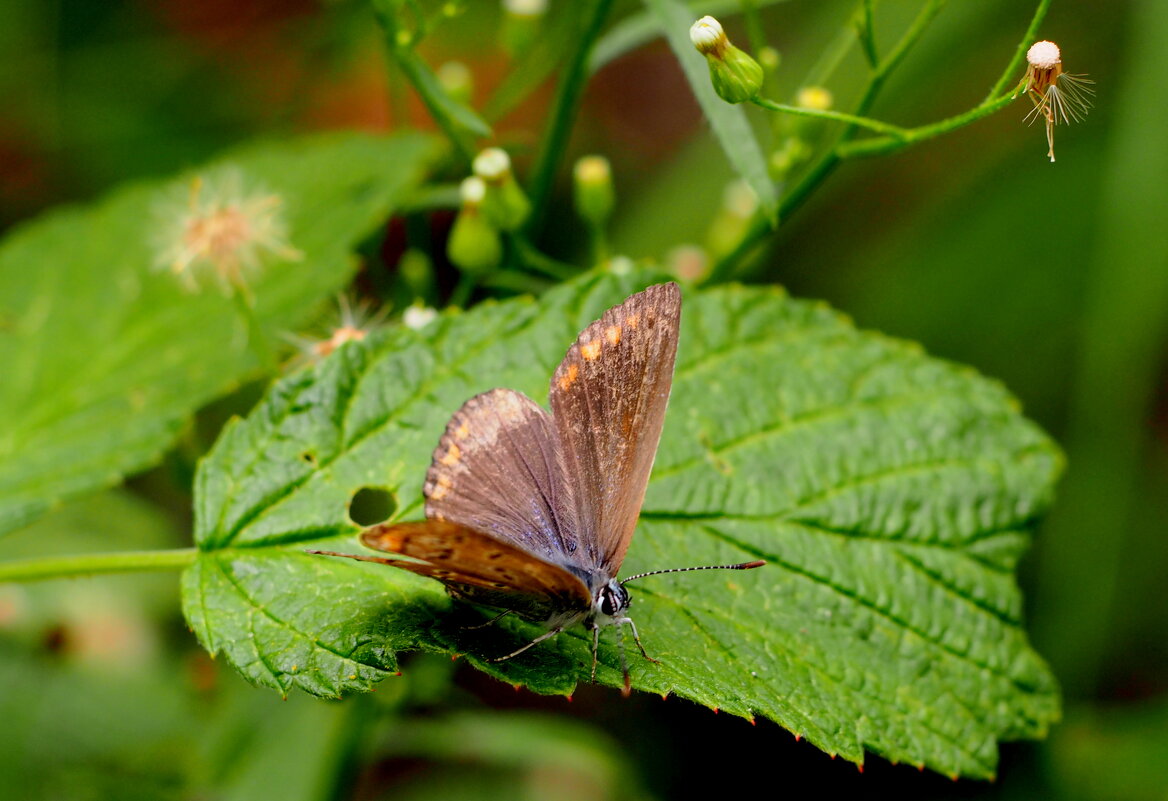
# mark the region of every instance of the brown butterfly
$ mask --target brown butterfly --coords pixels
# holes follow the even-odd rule
[[[507,660],[579,622],[593,632],[592,677],[595,681],[600,626],[628,625],[643,656],[651,661],[627,612],[632,601],[624,584],[651,574],[704,569],[747,569],[762,566],[763,561],[656,571],[615,579],[633,536],[662,429],[671,386],[679,332],[681,297],[676,283],[648,287],[607,311],[580,334],[552,376],[549,394],[551,414],[521,393],[498,388],[471,398],[452,416],[434,454],[424,487],[426,521],[375,525],[360,534],[363,545],[411,560],[311,551],[390,565],[442,581],[452,596],[546,624],[548,631],[516,651],[491,661]],[[620,654],[626,696],[631,686],[622,644]]]

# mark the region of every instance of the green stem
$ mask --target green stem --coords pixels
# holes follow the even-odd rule
[[[248,342],[262,369],[271,370],[277,366],[278,362],[275,354],[275,350],[255,312],[254,297],[250,289],[242,279],[234,279],[232,283],[232,299],[237,311],[245,324],[248,334]]]
[[[478,283],[477,279],[464,271],[461,275],[449,299],[448,306],[461,308],[465,309]]]
[[[428,212],[438,210],[457,210],[461,205],[462,201],[458,184],[428,184],[419,188],[405,198],[396,213],[403,216],[416,213]]]
[[[25,582],[101,574],[183,569],[193,563],[198,551],[194,548],[161,551],[133,551],[75,556],[35,558],[0,562],[0,582]]]
[[[857,25],[860,42],[870,67],[875,69],[879,63],[878,51],[875,39],[874,24],[874,0],[863,0],[861,9],[857,19]]]
[[[461,160],[468,166],[476,153],[476,137],[490,137],[492,132],[489,126],[471,109],[449,97],[441,86],[432,70],[416,52],[415,47],[424,34],[425,24],[421,22],[415,35],[399,37],[401,31],[393,4],[385,0],[374,2],[374,12],[384,34],[386,47],[400,71],[414,88],[434,120],[447,136]]]
[[[517,234],[512,237],[518,259],[521,264],[547,276],[561,281],[570,279],[579,274],[579,270],[573,266],[559,261],[545,255],[534,247],[522,234]]]
[[[835,151],[840,158],[849,158],[887,153],[951,131],[972,123],[1001,109],[1013,101],[1018,95],[1013,91],[1002,96],[983,103],[968,111],[945,120],[911,129],[904,129],[896,136],[874,137],[862,140],[842,143]]]
[[[1025,54],[1037,37],[1037,32],[1049,8],[1051,0],[1040,0],[1029,25],[1012,58],[997,81],[988,93],[984,102],[988,102],[993,98],[1001,94],[1010,82],[1012,76],[1017,74],[1025,58]]]
[[[767,110],[801,116],[818,118],[849,123],[854,126],[864,128],[895,137],[907,138],[910,131],[904,128],[867,117],[829,110],[820,110],[782,104],[765,98],[757,97],[749,101],[756,105]]]
[[[547,131],[542,141],[542,148],[537,157],[528,194],[532,202],[533,212],[524,229],[532,235],[537,235],[542,225],[556,170],[565,149],[589,73],[588,66],[591,52],[614,0],[591,0],[592,6],[574,51],[559,82]]]

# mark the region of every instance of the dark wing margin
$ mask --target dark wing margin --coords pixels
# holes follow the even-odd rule
[[[508,389],[496,389],[471,398],[452,417],[434,453],[424,486],[426,518],[458,523],[525,550],[548,562],[581,566],[578,543],[577,506],[551,415],[524,394]]]
[[[676,283],[651,286],[609,310],[580,334],[553,375],[549,395],[552,413],[570,475],[576,477],[577,518],[588,530],[580,532],[582,541],[597,550],[589,557],[610,576],[618,571],[633,535],[660,437],[672,381],[679,331],[681,296]]]
[[[419,561],[389,559],[377,561],[441,581],[455,595],[469,601],[511,610],[529,619],[544,621],[563,614],[585,615],[591,608],[591,594],[581,579],[564,568],[533,556],[524,549],[507,543],[485,533],[454,522],[439,520],[379,525],[365,530],[360,537],[363,544],[375,550],[406,556]]]

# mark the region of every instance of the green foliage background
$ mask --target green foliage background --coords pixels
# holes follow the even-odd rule
[[[223,798],[435,797],[466,793],[482,797],[667,797],[683,789],[695,764],[762,764],[793,784],[902,797],[1162,798],[1168,653],[1162,574],[1167,566],[1168,470],[1163,388],[1168,312],[1168,258],[1158,219],[1168,204],[1162,42],[1168,39],[1168,10],[1162,3],[1055,0],[1040,35],[1061,43],[1070,72],[1088,72],[1098,82],[1098,105],[1084,124],[1057,131],[1058,163],[1047,164],[1041,131],[1022,126],[1020,105],[948,136],[882,159],[845,164],[789,221],[747,278],[786,286],[795,297],[824,298],[866,328],[921,342],[929,352],[1000,380],[1068,454],[1059,499],[1021,568],[1029,631],[1065,691],[1065,722],[1042,744],[1006,746],[997,784],[958,782],[869,758],[864,776],[764,720],[754,727],[679,700],[643,695],[622,703],[612,691],[581,686],[573,703],[513,694],[443,656],[417,656],[375,693],[338,704],[260,692],[204,658],[183,626],[173,574],[0,587],[1,774],[0,797],[187,797],[202,790]],[[386,108],[383,57],[375,29],[359,4],[261,4],[248,16],[185,11],[177,4],[9,2],[0,42],[0,89],[8,104],[0,130],[0,221],[10,226],[54,204],[88,200],[126,181],[172,176],[248,138],[334,127],[401,128],[424,117],[406,102]],[[587,92],[572,152],[601,150],[613,160],[620,197],[613,249],[635,256],[661,256],[683,231],[703,231],[730,172],[662,42],[609,63]],[[188,403],[157,423],[180,443],[165,457],[115,448],[105,480],[53,493],[67,497],[163,458],[124,489],[82,496],[3,540],[9,556],[190,546],[190,492],[195,458],[207,451],[229,415],[247,412],[263,387],[249,385],[188,419],[186,415],[234,384],[261,377],[255,354],[240,353],[237,371],[169,392]],[[909,126],[958,112],[981,100],[1032,11],[1010,0],[950,4],[886,89],[872,114]],[[852,4],[788,1],[764,10],[787,76],[805,74],[845,20]],[[431,64],[481,51],[482,30],[460,23],[425,53]],[[539,102],[489,122],[521,143],[539,136]],[[549,239],[555,256],[580,261],[580,237],[566,221]],[[879,5],[885,42],[914,11],[916,3]],[[830,84],[845,106],[863,69],[859,61]],[[290,301],[268,323],[275,332],[313,314]],[[103,336],[80,309],[62,336]],[[62,260],[98,258],[80,243],[61,243]],[[485,83],[502,68],[488,57],[474,65]],[[540,399],[539,369],[515,385]],[[39,279],[8,267],[2,287]],[[13,403],[2,425],[11,433],[23,408]],[[349,241],[360,242],[370,227],[358,220]],[[321,281],[340,287],[352,265]],[[470,16],[489,26],[493,11],[473,9]],[[1,328],[28,310],[5,308]]]

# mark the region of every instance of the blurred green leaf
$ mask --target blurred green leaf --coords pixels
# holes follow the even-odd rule
[[[659,576],[637,584],[634,614],[655,664],[633,658],[633,686],[647,691],[678,694],[741,716],[765,715],[831,753],[859,762],[865,749],[950,774],[993,775],[997,740],[1041,736],[1059,713],[1056,681],[1026,641],[1013,570],[1050,498],[1061,454],[1000,386],[968,370],[928,358],[914,345],[858,331],[825,305],[792,300],[777,290],[728,287],[686,296],[671,408],[626,572],[764,558],[771,564],[751,573]],[[532,301],[510,301],[446,316],[424,333],[396,329],[281,381],[249,418],[229,427],[200,468],[196,489],[198,561],[184,576],[184,610],[201,641],[259,684],[326,695],[366,687],[396,667],[395,650],[456,650],[487,673],[544,693],[568,693],[590,674],[590,639],[583,630],[568,632],[506,663],[485,662],[533,637],[540,629],[519,621],[474,633],[461,630],[440,584],[401,570],[303,554],[308,545],[355,550],[345,505],[361,487],[379,486],[395,494],[402,519],[420,518],[422,482],[432,449],[450,414],[476,392],[503,385],[543,399],[551,372],[579,330],[652,277],[591,274]],[[598,681],[615,687],[622,682],[614,634],[603,636]]]
[[[1165,780],[1165,757],[1168,753],[1168,698],[1161,696],[1125,705],[1079,707],[1068,711],[1066,723],[1057,729],[1047,750],[1060,798],[1070,801],[1163,801],[1168,795],[1168,784]]]
[[[748,183],[758,197],[761,211],[772,219],[777,212],[777,196],[768,172],[766,160],[743,109],[721,99],[714,90],[704,58],[694,48],[689,38],[689,28],[696,20],[692,11],[680,0],[645,0],[646,7],[656,16],[697,100],[735,171]]]
[[[243,148],[196,172],[200,176],[236,174],[246,195],[275,198],[286,226],[288,243],[300,256],[289,261],[270,253],[266,267],[248,280],[255,299],[254,324],[243,323],[236,303],[213,287],[192,294],[164,269],[158,269],[168,236],[181,240],[193,176],[177,182],[133,185],[90,207],[60,210],[16,229],[0,247],[0,363],[5,366],[0,395],[0,533],[32,521],[60,498],[108,485],[156,460],[190,413],[256,369],[256,324],[267,338],[306,319],[317,301],[345,285],[355,266],[352,250],[421,177],[431,141],[418,135],[385,138],[348,134],[332,134]]]
[[[621,747],[593,728],[571,718],[515,711],[492,710],[485,712],[463,712],[436,718],[410,718],[394,722],[380,739],[378,755],[431,760],[442,766],[429,781],[394,788],[394,798],[514,798],[516,786],[528,789],[522,797],[553,801],[605,801],[609,799],[647,799],[634,769]],[[498,788],[494,794],[483,788],[494,786]]]

